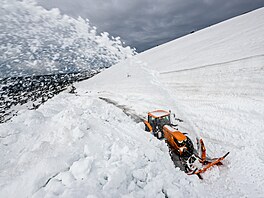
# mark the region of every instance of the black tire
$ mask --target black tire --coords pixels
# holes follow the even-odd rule
[[[187,137],[187,146],[189,153],[193,154],[194,150],[194,147],[192,142],[188,136]]]
[[[145,124],[145,131],[150,132],[150,131],[149,127]]]

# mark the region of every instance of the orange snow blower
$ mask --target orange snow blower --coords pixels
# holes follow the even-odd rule
[[[195,149],[191,140],[186,134],[179,131],[179,130],[174,127],[178,126],[171,123],[171,113],[167,111],[161,110],[157,110],[148,113],[148,119],[144,120],[145,126],[145,130],[150,132],[159,139],[165,139],[166,142],[169,148],[171,158],[177,168],[178,167],[189,175],[196,174],[201,180],[202,178],[201,173],[203,173],[211,167],[215,165],[222,165],[222,160],[230,153],[228,152],[223,156],[219,158],[211,158],[207,157],[206,153],[206,149],[204,143],[202,139],[198,140],[197,138],[197,149]]]

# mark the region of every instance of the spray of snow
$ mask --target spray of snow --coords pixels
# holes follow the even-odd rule
[[[119,37],[110,37],[108,33],[104,33],[98,34],[95,27],[92,27],[87,20],[81,18],[75,19],[68,16],[60,14],[59,9],[53,9],[48,11],[41,7],[36,5],[35,1],[29,0],[17,1],[19,0],[1,0],[0,11],[1,15],[0,22],[0,78],[12,76],[16,76],[38,74],[43,74],[59,72],[73,72],[92,69],[109,67],[126,58],[132,56],[135,52],[129,47],[124,47]]]

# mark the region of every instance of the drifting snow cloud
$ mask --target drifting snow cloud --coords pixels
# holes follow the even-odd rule
[[[39,6],[35,5],[34,1],[28,0],[21,1],[13,0],[3,0],[0,6],[0,11],[1,15],[0,22],[0,78],[12,76],[16,76],[38,74],[47,74],[61,72],[74,72],[109,67],[124,59],[134,54],[130,47],[124,47],[119,37],[113,38],[106,32],[98,34],[96,28],[90,25],[88,21],[80,17],[75,19],[66,15],[61,15],[58,9],[53,9],[49,11]]]

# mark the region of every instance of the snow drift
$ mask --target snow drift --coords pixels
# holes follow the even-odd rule
[[[263,95],[264,85],[263,79],[264,69],[264,44],[262,35],[264,30],[264,8],[232,19],[150,50],[120,63],[84,82],[76,84],[78,93],[74,95],[66,92],[55,97],[35,111],[22,111],[11,122],[0,125],[1,132],[0,190],[1,197],[42,197],[46,196],[77,197],[262,197],[264,193],[262,186],[264,180],[263,159],[264,99]],[[144,131],[143,124],[135,122],[122,111],[124,108],[142,117],[150,110],[159,109],[170,109],[184,121],[180,126],[180,130],[187,132],[193,140],[198,136],[203,137],[210,156],[219,156],[229,150],[230,154],[222,167],[215,167],[203,174],[204,180],[200,180],[195,176],[189,176],[174,167],[168,153],[168,149],[163,141],[159,141]],[[116,105],[110,104],[98,97],[110,98]]]

